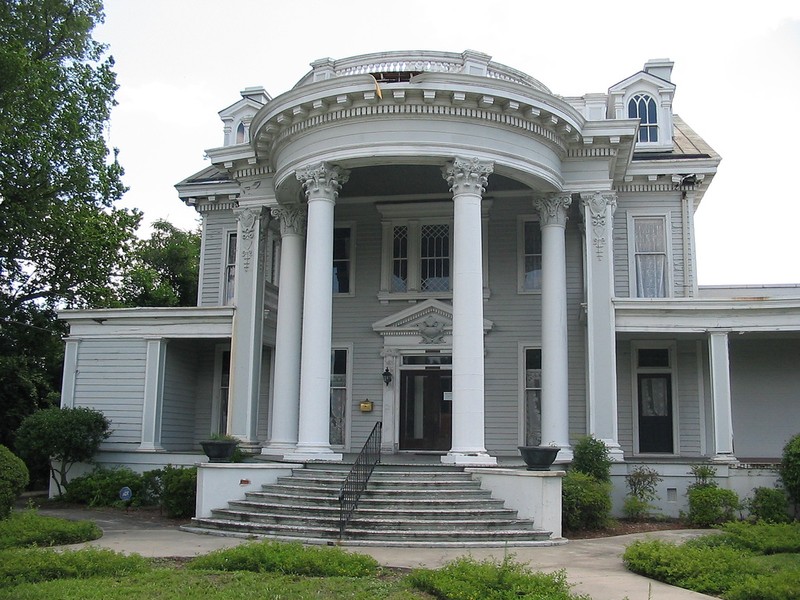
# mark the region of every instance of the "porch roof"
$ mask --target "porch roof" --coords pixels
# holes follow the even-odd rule
[[[91,310],[66,310],[58,312],[58,318],[69,323],[70,331],[69,338],[170,338],[231,338],[234,307],[173,307],[166,308],[95,309]]]

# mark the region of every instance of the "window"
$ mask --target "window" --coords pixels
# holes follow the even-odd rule
[[[632,286],[635,297],[642,298],[662,298],[670,296],[669,253],[669,243],[667,233],[667,217],[661,216],[635,216],[628,222],[633,234],[628,242],[632,244],[631,267]]]
[[[233,304],[235,296],[235,279],[236,265],[237,243],[237,234],[233,232],[227,234],[224,273],[223,305],[229,305]]]
[[[541,348],[524,348],[524,355],[524,434],[524,445],[533,446],[540,445],[541,441],[541,393],[542,373],[541,358],[542,360]]]
[[[350,227],[335,227],[333,239],[333,294],[352,294],[351,278],[352,274],[352,231]]]
[[[655,99],[648,95],[644,94],[636,94],[629,100],[628,107],[628,118],[637,118],[640,120],[639,136],[638,142],[658,142],[658,130],[657,107]]]
[[[450,224],[434,224],[432,225],[422,225],[420,229],[420,289],[424,292],[448,291],[450,287]]]
[[[532,218],[521,218],[518,227],[518,291],[521,293],[541,291],[542,263],[542,241],[539,221]]]
[[[236,143],[239,144],[246,142],[245,135],[245,128],[244,123],[240,122],[237,128],[236,135]]]
[[[329,444],[337,446],[343,446],[345,442],[345,433],[348,390],[348,351],[344,349],[333,349],[331,353],[330,409],[330,423]]]
[[[635,406],[637,429],[636,427],[637,452],[644,454],[673,454],[675,446],[675,423],[673,391],[675,374],[674,363],[675,348],[674,344],[654,346],[635,345],[633,351],[636,398]]]
[[[225,345],[218,345],[215,350],[214,382],[211,412],[211,433],[222,435],[227,434],[228,409],[229,399],[230,377],[231,373],[230,364],[230,359],[231,355],[230,348],[227,344]]]

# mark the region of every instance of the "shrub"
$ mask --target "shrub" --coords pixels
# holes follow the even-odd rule
[[[623,506],[623,511],[627,517],[635,520],[645,518],[656,508],[652,504],[658,497],[656,493],[657,484],[663,481],[657,471],[642,465],[633,469],[626,477],[626,484],[629,490]]]
[[[779,468],[780,479],[790,499],[795,504],[795,512],[800,501],[800,433],[790,439],[783,449],[782,458]]]
[[[689,505],[688,520],[692,525],[700,527],[708,527],[735,519],[736,513],[740,506],[738,495],[733,491],[712,486],[696,487],[688,490],[688,497]]]
[[[600,481],[585,473],[570,470],[562,480],[562,526],[568,530],[600,529],[608,524],[612,504],[610,496],[611,483]]]
[[[93,507],[102,506],[123,506],[129,503],[120,499],[119,492],[124,487],[129,487],[133,493],[131,503],[141,504],[140,499],[142,487],[142,476],[125,467],[111,469],[100,468],[89,474],[74,479],[67,484],[64,496],[66,501],[86,504]]]
[[[0,520],[7,518],[10,513],[16,499],[26,487],[29,481],[29,477],[28,470],[23,461],[11,452],[7,447],[0,445]]]
[[[30,462],[50,461],[51,475],[57,486],[59,495],[63,494],[69,469],[74,463],[90,461],[99,446],[110,434],[108,421],[100,412],[86,408],[50,408],[35,412],[24,419],[16,433],[16,446],[21,456]]]
[[[720,595],[734,585],[743,582],[754,569],[750,564],[746,554],[739,550],[726,546],[699,548],[688,544],[680,545],[655,540],[635,542],[626,549],[623,555],[623,562],[629,570],[663,582],[707,594]]]
[[[783,490],[774,488],[758,487],[753,490],[753,497],[747,501],[747,507],[751,516],[754,520],[772,523],[784,523],[790,520],[788,513],[788,503],[786,495]]]
[[[786,523],[758,523],[754,524],[741,522],[729,522],[721,526],[722,534],[714,537],[721,538],[726,544],[740,549],[747,550],[760,554],[767,555],[782,553],[789,553],[800,554],[800,522]]]
[[[11,585],[77,577],[84,578],[95,576],[111,576],[120,577],[149,570],[150,562],[136,554],[127,556],[105,549],[86,548],[81,550],[60,552],[38,549],[22,549],[0,551],[0,585]]]
[[[220,550],[193,559],[188,565],[188,569],[201,570],[246,571],[261,573],[269,572],[314,577],[363,577],[375,574],[379,565],[372,557],[359,554],[351,554],[334,547],[305,547],[298,543],[284,543],[268,541],[247,544],[232,548]]]
[[[570,593],[565,573],[561,571],[549,574],[532,572],[527,566],[514,562],[507,557],[502,563],[487,561],[480,562],[470,557],[461,557],[437,570],[419,569],[412,571],[409,580],[415,587],[436,597],[451,600],[471,600],[477,598],[484,600],[510,600],[520,598],[535,598],[543,600],[589,600],[588,596],[576,596]]]
[[[772,574],[758,575],[747,578],[744,582],[733,585],[725,594],[725,600],[800,600],[800,570],[785,570]]]
[[[7,519],[0,523],[0,549],[25,547],[30,546],[48,546],[78,543],[98,539],[102,534],[102,530],[91,521],[73,521],[52,517],[40,515],[33,509],[15,512]]]
[[[162,486],[161,497],[161,503],[169,517],[174,518],[194,517],[196,505],[197,467],[179,468],[168,465],[161,471],[160,477]]]
[[[571,466],[572,470],[587,474],[592,476],[599,481],[610,482],[610,469],[612,462],[610,458],[608,449],[603,441],[590,436],[585,436],[580,438],[574,447],[574,457]]]
[[[717,487],[717,483],[714,479],[716,476],[716,468],[710,465],[702,464],[691,466],[691,473],[695,478],[695,482],[689,485],[689,490],[704,487]]]

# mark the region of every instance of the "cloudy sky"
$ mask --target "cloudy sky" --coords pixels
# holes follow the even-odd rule
[[[458,52],[471,48],[488,54],[496,61],[528,73],[562,96],[606,91],[611,85],[640,70],[647,59],[667,57],[675,62],[672,79],[677,86],[673,109],[723,157],[723,162],[696,215],[700,284],[800,282],[800,179],[794,179],[800,171],[800,2],[764,0],[760,3],[679,1],[655,3],[667,9],[659,13],[640,1],[542,2],[537,0],[490,2],[311,0],[278,2],[265,0],[106,0],[106,22],[95,31],[95,38],[110,45],[120,86],[109,130],[110,143],[119,149],[128,191],[123,204],[143,210],[146,222],[163,217],[184,228],[196,226],[196,214],[179,202],[173,184],[207,165],[203,150],[222,145],[222,125],[216,112],[239,99],[239,91],[249,86],[264,86],[273,97],[287,90],[309,70],[309,62],[324,57],[339,58],[376,51],[422,49]]]

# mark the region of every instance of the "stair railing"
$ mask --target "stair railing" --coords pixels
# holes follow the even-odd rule
[[[381,455],[382,421],[377,421],[340,489],[339,496],[340,509],[339,530],[340,539],[342,537],[362,494],[365,489],[376,464],[380,462]]]

